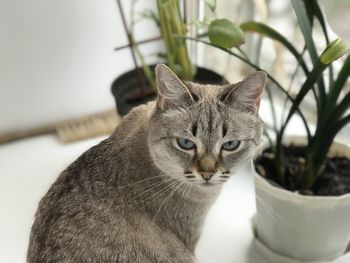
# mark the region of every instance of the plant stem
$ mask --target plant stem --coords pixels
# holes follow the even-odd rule
[[[135,51],[137,55],[140,60],[142,69],[144,74],[146,78],[148,83],[153,90],[156,91],[157,89],[154,76],[152,71],[149,65],[146,63],[143,55],[135,41],[132,35],[131,34],[130,40],[131,38],[131,45],[132,47]]]
[[[121,2],[121,0],[117,0],[117,2],[120,12],[122,20],[123,27],[128,39],[128,43],[130,48],[131,56],[134,63],[136,73],[136,77],[138,85],[140,89],[141,95],[145,95],[145,89],[144,84],[145,84],[142,77],[141,71],[138,66],[137,64],[137,60],[135,54],[134,49],[132,45],[132,36],[129,30],[126,20],[123,10]]]
[[[169,35],[170,30],[167,20],[164,8],[164,4],[161,0],[157,0],[157,6],[159,17],[160,29],[161,35],[163,39],[165,47],[167,51],[166,53],[168,66],[173,69],[175,65],[173,49],[173,45],[171,40],[171,35]]]
[[[138,57],[141,63],[142,69],[147,81],[151,88],[155,91],[157,90],[154,76],[150,68],[146,63],[143,55],[139,48],[139,47],[134,38],[135,17],[135,4],[137,0],[132,0],[131,5],[130,14],[130,18],[129,35],[129,39],[131,47],[134,50]]]
[[[183,73],[183,79],[188,80],[192,80],[192,69],[188,54],[187,47],[185,41],[182,39],[175,39],[174,36],[181,35],[185,35],[185,33],[183,25],[180,16],[180,12],[177,0],[172,0],[172,4],[171,6],[169,5],[170,9],[168,10],[170,14],[172,23],[173,33],[172,37],[174,38],[176,47],[175,45],[175,50],[177,57],[177,62],[181,65]]]
[[[193,72],[191,63],[189,57],[187,47],[185,41],[182,39],[175,39],[175,36],[179,35],[181,36],[185,36],[185,30],[181,16],[179,4],[179,0],[157,0],[157,4],[160,22],[160,28],[162,37],[163,37],[166,49],[168,64],[174,71],[178,73],[177,71],[176,64],[180,65],[181,69],[181,78],[188,80],[192,80],[194,72]]]

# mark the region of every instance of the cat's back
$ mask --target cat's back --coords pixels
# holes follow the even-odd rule
[[[68,244],[69,236],[76,236],[81,243],[86,237],[79,237],[79,229],[81,230],[88,225],[83,222],[87,220],[86,215],[96,209],[96,202],[101,198],[102,188],[105,188],[106,183],[103,179],[103,175],[108,173],[108,167],[105,159],[110,153],[110,148],[113,144],[110,139],[106,139],[83,154],[65,170],[59,176],[41,200],[37,211],[35,215],[35,220],[31,230],[30,241],[27,258],[28,262],[53,262],[65,261],[60,251],[62,247],[74,247]],[[90,221],[90,227],[94,228],[94,222]],[[98,229],[93,230],[98,231]]]
[[[123,162],[127,160],[131,151],[127,148],[130,143],[144,142],[143,134],[145,131],[149,118],[152,113],[154,106],[154,102],[152,102],[134,109],[126,116],[122,120],[120,124],[109,138],[102,141],[85,152],[63,171],[58,177],[41,201],[39,205],[38,214],[40,214],[40,210],[47,208],[54,204],[56,209],[58,204],[66,205],[74,203],[74,198],[67,202],[66,197],[72,198],[75,195],[93,195],[98,198],[100,188],[97,185],[102,187],[117,186],[115,181],[125,164]]]
[[[75,235],[74,239],[83,242],[88,239],[92,245],[96,234],[104,231],[106,239],[111,230],[105,229],[101,226],[101,219],[109,226],[116,224],[122,225],[121,219],[113,216],[113,207],[115,207],[118,199],[118,192],[113,190],[119,186],[117,182],[121,167],[125,167],[124,160],[127,156],[127,146],[132,141],[139,140],[138,133],[143,133],[142,129],[147,123],[147,119],[151,113],[153,108],[153,102],[135,109],[123,119],[111,136],[94,146],[84,153],[66,169],[62,172],[46,194],[41,200],[35,216],[35,221],[32,228],[28,253],[28,262],[38,262],[38,255],[45,258],[45,250],[57,247],[68,247],[71,245],[63,243],[71,239],[68,235]]]
[[[133,109],[130,113],[123,118],[120,124],[113,133],[111,137],[116,139],[119,144],[127,143],[129,142],[128,138],[132,137],[135,133],[139,133],[141,128],[143,130],[148,127],[149,120],[154,112],[156,104],[156,101],[152,101]],[[137,139],[136,137],[132,139]]]

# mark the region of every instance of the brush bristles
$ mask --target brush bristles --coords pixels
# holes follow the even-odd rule
[[[117,114],[115,110],[110,111],[90,116],[75,119],[58,125],[57,128],[57,135],[60,141],[64,143],[67,143],[89,138],[107,135],[111,134],[119,122],[120,118]]]

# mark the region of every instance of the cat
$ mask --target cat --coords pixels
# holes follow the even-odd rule
[[[200,235],[206,213],[217,197],[222,186],[238,168],[241,164],[253,158],[257,147],[261,142],[263,123],[257,113],[261,97],[266,81],[266,72],[256,72],[237,84],[220,86],[199,84],[182,81],[163,63],[156,66],[156,78],[158,95],[156,100],[133,109],[121,122],[112,135],[84,153],[65,170],[61,174],[40,202],[31,231],[27,260],[29,263],[40,262],[72,262],[191,263],[196,262],[194,250]]]

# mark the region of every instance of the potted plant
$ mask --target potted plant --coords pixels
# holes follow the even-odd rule
[[[296,58],[297,68],[301,68],[303,82],[297,94],[293,96],[273,77],[267,72],[271,84],[265,89],[271,99],[271,85],[275,86],[285,94],[291,105],[280,125],[276,122],[272,133],[266,132],[268,141],[264,146],[261,156],[254,162],[253,169],[255,180],[257,211],[255,220],[256,247],[270,263],[327,262],[350,262],[350,182],[350,148],[346,145],[335,143],[335,137],[350,121],[350,93],[343,90],[350,73],[350,56],[345,57],[339,72],[335,74],[332,63],[346,54],[349,48],[339,39],[330,41],[324,16],[316,0],[291,0],[304,41],[304,48],[302,53],[284,36],[266,24],[250,21],[240,25],[242,30],[247,33],[252,32],[279,42]],[[306,137],[291,137],[286,135],[286,129],[292,118],[297,115],[301,118],[305,128]],[[321,26],[327,45],[322,53],[318,54],[312,35],[316,20]],[[316,121],[312,130],[305,116],[306,112],[301,106],[307,97],[312,99],[316,108]],[[247,56],[222,48],[222,50],[236,57],[256,69],[261,70],[259,66],[252,62]],[[213,45],[205,40],[192,39],[209,45]],[[328,71],[327,81],[324,73]],[[311,59],[307,60],[306,53]]]
[[[270,254],[275,256],[275,262],[281,262],[280,256],[293,259],[297,262],[350,262],[350,256],[347,252],[349,248],[350,236],[350,148],[334,141],[336,136],[343,127],[350,122],[350,116],[347,111],[350,107],[350,93],[342,94],[342,90],[350,73],[350,55],[346,58],[336,78],[333,71],[332,62],[343,56],[349,50],[340,39],[330,41],[328,35],[324,17],[316,0],[311,1],[291,0],[302,33],[305,41],[305,50],[309,53],[312,63],[310,70],[303,56],[296,53],[292,44],[283,39],[284,44],[295,56],[305,75],[305,79],[298,93],[293,99],[287,115],[279,129],[275,131],[276,136],[274,142],[264,149],[262,156],[255,161],[255,178],[257,207],[256,224],[256,235],[261,245],[270,250]],[[300,106],[308,93],[314,99],[316,107],[316,118],[315,129],[312,134],[304,117],[306,137],[296,138],[286,136],[286,128],[293,116],[298,112],[302,114]],[[312,25],[316,18],[322,27],[327,45],[322,54],[318,55],[312,36]],[[262,34],[270,29],[258,23],[246,23],[243,28]],[[329,70],[328,87],[325,82],[324,70]]]
[[[193,65],[191,62],[185,39],[187,28],[199,25],[202,27],[208,27],[211,41],[217,45],[227,48],[241,45],[244,41],[244,35],[241,29],[229,21],[224,19],[215,19],[208,21],[191,21],[185,22],[180,9],[180,0],[157,0],[157,8],[156,12],[149,10],[143,12],[141,16],[153,19],[159,28],[162,41],[165,47],[165,52],[160,59],[170,67],[181,79],[199,82],[209,84],[222,84],[226,82],[224,78],[220,75],[211,70]],[[112,92],[116,100],[117,110],[120,115],[125,115],[132,108],[155,98],[156,91],[156,86],[154,78],[154,69],[155,65],[148,65],[135,40],[133,30],[135,23],[135,4],[137,0],[133,0],[131,6],[131,21],[128,27],[122,11],[120,0],[118,2],[122,15],[122,19],[129,41],[136,68],[119,76],[112,84]],[[212,0],[208,1],[204,1],[210,9],[214,12],[216,3]],[[137,60],[141,61],[141,67],[138,67]]]
[[[255,220],[257,242],[261,251],[269,256],[272,262],[304,262],[350,262],[350,257],[347,253],[350,239],[350,182],[349,178],[350,164],[350,148],[344,145],[338,144],[334,141],[336,135],[350,120],[350,115],[346,112],[350,107],[350,93],[342,94],[342,90],[350,73],[350,55],[346,58],[337,76],[334,76],[332,62],[343,56],[348,50],[342,41],[338,39],[330,42],[324,17],[316,0],[311,1],[291,0],[305,43],[305,49],[311,58],[312,66],[308,66],[305,58],[291,43],[271,28],[263,24],[251,22],[243,24],[242,28],[246,31],[252,31],[279,41],[294,55],[305,76],[305,80],[296,96],[291,98],[291,106],[280,127],[275,132],[276,136],[264,150],[262,156],[256,160],[254,168],[256,187],[257,213]],[[286,136],[286,128],[293,116],[298,113],[303,116],[303,112],[300,106],[308,93],[314,99],[317,113],[314,132],[312,132],[306,120],[302,117],[307,135],[303,138]],[[312,35],[314,20],[318,20],[323,30],[327,46],[320,56],[317,52]],[[329,70],[328,86],[325,82],[324,70]]]

